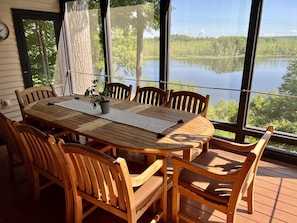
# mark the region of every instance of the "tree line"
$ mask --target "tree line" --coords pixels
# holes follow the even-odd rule
[[[183,59],[185,58],[192,59],[204,57],[211,58],[225,58],[244,57],[246,50],[246,37],[238,36],[224,36],[216,38],[214,37],[192,37],[184,35],[170,35],[170,55],[171,59]],[[297,53],[297,38],[293,37],[259,37],[258,41],[257,50],[257,56],[295,56]],[[153,54],[158,59],[159,37],[153,38],[144,38],[144,56],[147,58],[151,58]]]

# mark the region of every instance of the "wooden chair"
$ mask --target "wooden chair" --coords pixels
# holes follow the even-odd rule
[[[132,85],[127,86],[127,85],[120,83],[112,82],[114,83],[106,83],[105,85],[105,89],[104,91],[108,92],[107,95],[108,96],[112,98],[129,101],[131,100],[132,90]],[[113,148],[110,148],[108,152],[112,154],[114,156],[116,156],[117,150],[114,146]],[[97,146],[96,142],[95,145],[90,144],[89,139],[86,139],[88,143],[86,144],[89,146],[94,148],[98,147]],[[107,148],[106,146],[105,148]]]
[[[208,95],[204,96],[200,94],[194,92],[186,91],[178,91],[176,92],[172,92],[170,95],[169,101],[167,104],[168,107],[171,108],[189,112],[196,114],[199,114],[205,117],[206,117],[209,102],[210,96]]]
[[[172,91],[168,102],[165,106],[172,109],[176,109],[201,115],[204,117],[206,117],[209,102],[210,96],[208,95],[204,96],[194,92],[186,91],[178,91],[176,92]],[[192,149],[188,151],[184,151],[184,158],[189,156],[191,161],[194,158],[201,152],[201,148],[199,147]],[[208,143],[202,145],[202,149],[205,151],[208,147]],[[190,153],[186,156],[185,153]]]
[[[180,197],[181,195],[194,200],[202,204],[210,207],[226,214],[228,223],[235,223],[236,210],[240,200],[246,201],[248,205],[248,212],[253,213],[254,206],[253,201],[254,182],[260,158],[274,130],[273,126],[269,126],[263,136],[257,143],[249,144],[240,144],[218,139],[213,139],[212,143],[222,148],[228,148],[228,150],[247,153],[244,157],[237,154],[233,154],[229,156],[220,149],[214,149],[204,152],[191,162],[175,157],[171,159],[174,168],[173,181],[173,191],[172,212],[174,221],[177,222],[181,219],[187,222],[197,222],[180,211]],[[235,155],[241,158],[234,158]],[[180,171],[181,167],[184,170]]]
[[[59,150],[54,137],[50,135],[45,134],[36,128],[32,126],[24,124],[15,124],[16,127],[25,150],[26,150],[28,163],[27,167],[31,173],[31,178],[33,186],[34,200],[37,201],[40,199],[40,191],[46,188],[51,185],[56,184],[64,188],[65,193],[66,207],[66,222],[72,223],[73,219],[73,209],[72,200],[73,202],[72,194],[70,190],[70,182],[66,172],[62,167],[61,163],[66,163],[63,154]],[[41,176],[48,180],[48,182],[41,184],[40,177]]]
[[[127,86],[127,85],[120,83],[106,83],[105,86],[105,91],[110,92],[111,92],[108,96],[113,98],[122,100],[126,100],[130,101],[131,100],[132,90],[132,85]]]
[[[44,86],[32,87],[24,89],[23,91],[15,90],[15,92],[19,105],[21,112],[22,115],[24,120],[28,118],[26,114],[25,114],[23,110],[25,106],[31,103],[39,100],[57,96],[53,85],[49,85],[51,86]]]
[[[42,86],[32,87],[22,90],[24,91],[15,90],[15,92],[19,105],[23,119],[27,124],[32,125],[39,128],[42,131],[55,137],[67,137],[67,139],[71,141],[75,141],[78,140],[78,136],[77,136],[70,131],[66,131],[62,129],[56,128],[52,126],[50,126],[46,123],[42,123],[39,121],[27,116],[23,111],[25,106],[33,102],[44,99],[57,96],[55,89],[53,85],[49,85],[51,86]]]
[[[165,91],[165,90],[159,88],[151,87],[143,87],[137,86],[136,93],[135,97],[134,97],[133,101],[140,103],[147,104],[149,104],[157,106],[161,106],[165,105],[168,101],[170,95],[170,91],[168,90]]]
[[[140,175],[130,175],[128,169],[125,159],[119,157],[115,159],[106,154],[83,145],[70,143],[64,144],[62,140],[58,144],[63,151],[67,162],[64,167],[68,170],[70,176],[74,202],[75,218],[75,222],[81,223],[83,219],[96,208],[99,207],[125,220],[130,223],[136,223],[138,218],[143,215],[147,209],[166,193],[166,186],[164,177],[154,175],[163,165],[164,159],[158,159]],[[87,210],[83,210],[82,200],[88,201],[93,206]],[[166,205],[161,210],[166,213]]]
[[[5,116],[4,114],[0,113],[0,122],[1,130],[0,134],[3,136],[7,151],[9,166],[9,173],[10,179],[14,180],[15,179],[14,174],[14,170],[16,167],[24,164],[24,160],[22,151],[21,150],[22,148],[20,147],[18,135],[14,126],[13,125],[13,121]]]
[[[157,106],[163,106],[167,104],[168,102],[171,91],[170,90],[166,90],[166,91],[162,89],[154,87],[142,87],[138,86],[137,85],[136,94],[133,100],[134,101],[138,103],[149,104]],[[148,163],[153,162],[151,161],[155,159],[155,155],[151,154],[144,155],[148,161]]]

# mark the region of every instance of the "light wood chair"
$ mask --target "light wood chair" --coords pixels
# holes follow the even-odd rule
[[[132,92],[132,85],[127,86],[127,85],[121,83],[115,82],[111,82],[113,83],[105,83],[105,87],[104,91],[107,92],[107,96],[117,99],[130,101],[131,100]],[[115,147],[108,149],[108,153],[115,157],[117,152],[117,150]],[[96,148],[97,146],[95,142],[95,145],[93,145],[88,142],[88,144],[87,145],[93,148]],[[88,138],[87,140],[89,140]],[[105,148],[107,148],[106,146]]]
[[[51,185],[56,184],[64,188],[65,193],[66,207],[66,222],[69,223],[73,222],[73,202],[72,194],[70,188],[70,182],[67,173],[61,164],[65,163],[65,159],[63,155],[59,150],[54,137],[50,135],[45,134],[36,128],[32,126],[24,124],[16,124],[15,125],[20,137],[23,146],[27,153],[28,163],[27,167],[31,173],[31,178],[33,186],[34,200],[37,201],[40,199],[40,192],[44,189]],[[40,176],[43,176],[46,180],[47,178],[49,182],[41,183]]]
[[[269,126],[263,136],[257,143],[249,144],[240,144],[214,138],[212,142],[220,148],[226,148],[234,152],[246,152],[246,156],[239,156],[237,153],[238,158],[234,158],[235,154],[229,157],[219,149],[210,149],[206,152],[204,152],[191,162],[175,157],[170,158],[174,168],[173,179],[172,212],[174,222],[179,222],[179,219],[189,222],[198,222],[191,217],[181,212],[180,207],[180,199],[181,195],[226,214],[227,216],[227,223],[235,223],[236,210],[240,200],[246,201],[248,205],[248,212],[253,213],[254,207],[253,203],[254,183],[260,158],[274,130],[273,126]]]
[[[55,89],[53,85],[48,85],[50,86],[39,86],[27,88],[21,91],[17,90],[15,90],[15,92],[19,105],[23,119],[27,124],[32,125],[38,128],[42,131],[48,134],[54,135],[56,137],[67,137],[69,141],[74,141],[78,140],[78,136],[77,136],[70,131],[66,131],[62,129],[56,128],[52,126],[50,126],[46,123],[41,123],[40,121],[27,116],[24,111],[25,106],[33,102],[40,100],[57,96]]]
[[[81,223],[84,218],[96,208],[99,207],[125,220],[130,223],[136,223],[139,218],[143,215],[146,210],[166,193],[166,181],[164,176],[158,176],[154,175],[163,165],[164,159],[158,159],[140,175],[130,175],[125,159],[119,157],[115,159],[106,154],[80,144],[66,143],[65,145],[62,140],[58,142],[60,149],[64,151],[66,160],[65,168],[69,171],[74,201],[75,219],[75,223]],[[82,204],[82,200],[87,201],[94,206],[86,210]],[[164,204],[160,216],[167,210]]]
[[[175,92],[172,92],[170,95],[169,102],[167,103],[167,107],[180,110],[202,115],[202,116],[206,117],[209,102],[210,96],[208,95],[204,96],[198,93],[187,91],[179,91]]]
[[[206,117],[210,96],[208,95],[204,96],[198,93],[187,91],[178,91],[176,92],[172,91],[168,102],[168,103],[164,106],[173,109],[181,110],[184,111],[189,112]],[[189,151],[185,151],[182,153],[189,153],[189,155],[184,155],[184,159],[186,156],[190,157],[190,161],[191,160],[197,156],[201,151],[201,148],[204,151],[208,149],[208,143],[202,144],[202,148],[199,147],[190,149]]]
[[[130,101],[131,100],[132,90],[132,85],[127,86],[127,85],[120,83],[116,83],[112,82],[114,83],[106,83],[105,86],[105,90],[106,92],[110,92],[108,95],[109,97],[122,100],[126,100]]]
[[[166,104],[168,102],[171,91],[170,90],[166,90],[166,91],[162,89],[153,87],[143,87],[137,86],[136,93],[135,97],[134,97],[133,101],[140,103],[147,104],[149,104],[157,106],[162,106]]]
[[[9,167],[9,175],[11,180],[14,180],[15,178],[14,174],[14,170],[17,166],[24,165],[24,160],[23,153],[22,153],[18,135],[15,128],[13,124],[14,121],[13,121],[5,116],[4,114],[0,113],[0,127],[1,125],[0,134],[3,136],[4,140],[7,150],[8,159]]]
[[[27,88],[21,91],[17,90],[15,90],[15,92],[19,105],[21,112],[22,115],[24,120],[28,118],[24,111],[23,111],[25,106],[31,103],[39,100],[57,96],[53,85],[49,85],[51,86],[40,86]]]
[[[133,100],[134,101],[138,103],[146,104],[150,104],[156,106],[163,106],[167,104],[170,96],[171,91],[169,90],[164,90],[159,88],[153,87],[143,87],[137,86],[136,93],[136,94]],[[155,155],[151,154],[146,154],[145,156],[149,164],[151,162],[155,159]]]

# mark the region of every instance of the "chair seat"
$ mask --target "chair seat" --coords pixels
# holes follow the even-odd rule
[[[183,178],[183,176],[179,181],[179,185],[190,190],[191,191],[205,198],[205,199],[221,203],[222,204],[228,204],[231,193],[232,188],[233,186],[233,182],[225,182],[223,185],[221,181],[211,180],[206,177],[195,175],[195,173],[191,173],[187,178]]]
[[[136,191],[134,195],[136,209],[137,211],[143,208],[143,206],[145,206],[153,196],[155,194],[160,190],[161,186],[163,183],[163,177],[161,176],[152,176],[146,183],[141,186],[138,190],[136,188]]]
[[[190,171],[186,169],[181,171],[179,181],[179,185],[190,190],[191,191],[198,194],[208,200],[210,200],[224,204],[228,204],[234,182],[232,181],[226,181],[222,183],[222,181],[209,178]],[[195,158],[192,162],[205,166],[209,169],[215,170],[217,173],[228,172],[237,170],[242,167],[244,157],[237,155],[238,158],[236,162],[232,158],[228,157],[228,152],[218,149],[213,149],[210,151],[201,153],[199,156]],[[238,161],[241,157],[242,162]]]

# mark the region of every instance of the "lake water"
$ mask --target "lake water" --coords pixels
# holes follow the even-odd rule
[[[215,105],[220,99],[226,99],[228,100],[233,99],[237,101],[239,100],[239,90],[241,86],[242,77],[241,64],[243,63],[231,65],[227,64],[234,69],[224,72],[224,64],[218,60],[209,64],[205,59],[203,63],[198,62],[194,63],[184,60],[171,60],[170,67],[170,81],[178,80],[181,81],[185,84],[189,84],[191,83],[198,86],[197,91],[204,94],[210,94],[211,98],[211,104]],[[286,73],[289,62],[289,58],[266,58],[257,63],[254,69],[254,74],[252,88],[253,91],[267,92],[274,89],[274,90],[278,91],[278,87],[283,83],[282,78]],[[159,64],[158,60],[148,60],[143,67],[143,79],[148,80],[159,80]],[[135,81],[126,81],[126,84],[132,84],[134,89],[136,90]],[[226,90],[212,89],[214,88],[235,89],[233,90]],[[220,63],[221,68],[214,67]],[[200,86],[207,87],[208,89],[199,87]]]

